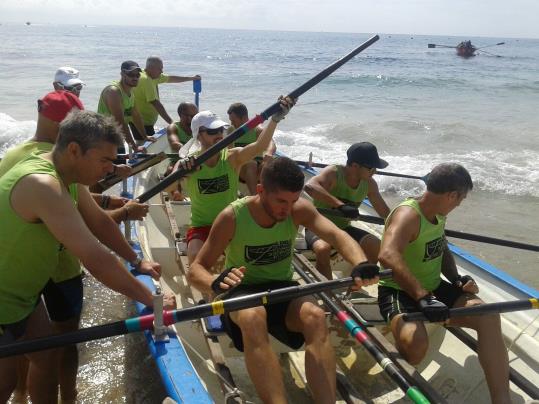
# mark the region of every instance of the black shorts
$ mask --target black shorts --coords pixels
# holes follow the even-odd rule
[[[61,282],[55,283],[50,279],[42,292],[45,304],[49,317],[53,321],[60,322],[69,320],[73,318],[79,318],[82,310],[83,300],[83,291],[82,274],[75,277]]]
[[[5,324],[0,324],[0,346],[8,344],[15,342],[22,337],[26,330],[27,323],[30,315],[23,319],[15,323]]]
[[[147,136],[152,136],[155,134],[155,130],[153,125],[146,125],[144,126],[146,134],[146,136],[144,136],[141,135],[134,124],[131,121],[129,124],[130,129],[135,140],[145,140],[146,137]]]
[[[378,301],[380,312],[383,318],[388,322],[397,314],[420,311],[419,307],[416,301],[409,296],[406,292],[389,287],[379,286],[378,289]],[[449,308],[453,307],[458,298],[465,293],[459,288],[442,279],[440,284],[432,293],[437,299],[447,305]]]
[[[285,317],[290,301],[266,305],[267,327],[270,334],[284,344],[295,350],[299,349],[304,343],[304,338],[302,333],[289,331],[286,327],[285,322]],[[275,281],[259,285],[240,285],[235,288],[226,295],[226,299],[236,297],[243,296],[266,291],[269,289],[274,290],[280,288],[299,285],[294,281]],[[231,320],[229,314],[225,313],[220,317],[227,334],[232,340],[236,349],[242,352],[244,351],[241,329]]]
[[[349,226],[341,230],[343,230],[359,243],[364,236],[371,234],[368,232],[353,226]],[[315,242],[320,239],[318,236],[308,229],[305,229],[305,238],[307,245],[308,249],[312,249]]]

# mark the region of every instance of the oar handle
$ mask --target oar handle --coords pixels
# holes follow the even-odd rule
[[[281,106],[280,101],[276,102],[261,113],[242,125],[226,137],[195,158],[195,166],[200,165],[224,148],[231,144],[247,132],[263,122],[273,115],[281,110]],[[297,98],[331,74],[362,51],[370,46],[380,38],[377,34],[346,55],[334,62],[312,78],[288,94],[290,98]],[[175,172],[171,174],[158,184],[136,198],[141,202],[145,202],[152,197],[168,187],[182,177],[188,174],[196,168],[194,167],[190,170],[179,169]]]
[[[449,310],[449,318],[452,318],[466,316],[473,316],[494,314],[535,309],[539,309],[539,301],[535,298],[530,299],[502,302],[481,304],[476,306],[455,308]],[[414,312],[412,313],[407,313],[403,314],[404,321],[429,321],[422,312]]]

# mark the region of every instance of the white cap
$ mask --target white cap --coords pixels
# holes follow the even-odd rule
[[[209,129],[217,129],[222,127],[226,128],[231,125],[220,119],[217,115],[210,111],[201,111],[195,115],[192,119],[191,123],[192,137],[179,151],[179,156],[184,157],[188,156],[191,149],[192,149],[194,145],[197,150],[200,146],[200,144],[198,140],[199,128],[203,127]]]
[[[69,67],[60,67],[55,74],[54,81],[59,83],[65,87],[71,87],[75,85],[80,84],[84,85],[85,84],[79,77],[79,71],[73,68]]]
[[[226,127],[231,126],[227,123],[222,120],[215,114],[210,111],[201,111],[195,115],[192,119],[191,124],[191,128],[193,137],[198,137],[198,132],[200,127],[204,127],[208,129],[217,129],[221,127]]]

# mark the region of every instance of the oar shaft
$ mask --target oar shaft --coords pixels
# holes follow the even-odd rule
[[[382,352],[360,325],[351,318],[347,312],[343,310],[324,292],[317,293],[326,306],[339,320],[343,325],[356,340],[365,347],[365,348],[377,362],[396,383],[413,402],[425,404],[430,402],[415,386],[410,385],[393,362]],[[296,272],[309,284],[316,284],[298,264],[294,261],[293,265]]]
[[[109,337],[126,334],[128,331],[124,320],[112,323],[96,326],[62,334],[36,339],[32,340],[28,340],[0,346],[0,358],[14,356],[43,350],[56,348],[68,345]]]
[[[242,125],[222,140],[205,151],[195,158],[195,165],[197,166],[203,163],[208,159],[235,141],[247,132],[266,120],[274,114],[281,110],[281,106],[280,102],[276,102],[261,113]],[[362,51],[370,46],[380,38],[377,34],[364,43],[323,70],[305,83],[288,94],[290,98],[297,98],[331,74]],[[165,189],[182,177],[188,174],[191,171],[180,169],[171,174],[158,184],[136,198],[141,202],[145,202],[153,196]]]
[[[445,229],[445,234],[450,237],[468,240],[497,245],[515,248],[532,251],[539,252],[539,246],[525,243],[491,237],[447,229]],[[383,225],[385,219],[374,216],[361,214],[352,220],[358,220],[370,223]],[[336,209],[319,208],[318,211],[325,215],[340,217],[344,217],[342,212]]]
[[[382,171],[376,171],[375,175],[389,176],[403,178],[416,179],[420,180],[425,181],[425,177],[416,176],[412,175]],[[312,162],[300,160],[294,160],[295,163],[303,166],[308,167],[325,168],[329,164]],[[260,161],[264,159],[261,157],[255,158]]]
[[[489,303],[468,307],[454,308],[449,310],[449,318],[453,318],[457,317],[496,314],[534,309],[539,309],[539,303],[538,299],[532,298],[532,299],[512,301],[505,302]],[[428,321],[422,312],[416,312],[414,313],[406,313],[402,316],[405,321]]]
[[[354,283],[353,279],[350,277],[321,283],[295,286],[262,292],[251,295],[230,299],[217,301],[210,303],[178,310],[164,311],[163,316],[163,324],[170,325],[176,323],[248,308],[281,302],[331,289],[348,287]],[[64,346],[119,335],[140,331],[153,329],[154,314],[144,315],[109,324],[86,328],[77,331],[59,335],[18,342],[0,346],[0,358]],[[391,277],[391,270],[380,271],[380,278]]]

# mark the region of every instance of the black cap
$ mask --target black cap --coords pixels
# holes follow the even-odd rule
[[[384,168],[388,166],[388,162],[382,159],[380,159],[378,154],[377,149],[372,143],[368,142],[362,142],[351,145],[347,151],[347,155],[348,159],[347,164],[356,163],[364,166],[370,168]]]
[[[124,61],[121,65],[121,70],[129,73],[130,72],[137,70],[140,72],[142,72],[142,70],[136,62],[130,60],[128,61]]]

